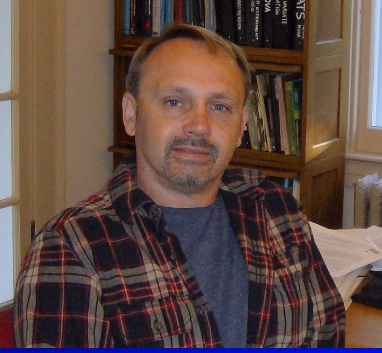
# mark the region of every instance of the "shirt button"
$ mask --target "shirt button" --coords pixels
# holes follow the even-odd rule
[[[162,327],[163,326],[161,322],[157,321],[155,321],[154,324],[154,329],[159,332],[161,331]]]
[[[174,253],[172,253],[170,257],[171,260],[174,261],[177,259],[177,255]]]
[[[298,272],[295,272],[294,276],[295,280],[297,280],[301,279],[302,275],[300,271],[296,271]]]
[[[204,307],[202,307],[199,311],[200,314],[202,315],[206,315],[207,313],[207,309]]]

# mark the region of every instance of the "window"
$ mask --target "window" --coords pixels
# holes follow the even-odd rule
[[[18,40],[17,36],[18,4],[16,0],[0,0],[0,171],[0,239],[1,243],[0,250],[0,306],[9,304],[13,300],[14,280],[16,271],[15,260],[17,257],[16,247],[18,235],[18,206],[19,202],[18,193],[18,151],[17,147],[18,137],[18,104],[17,81],[17,66],[18,58],[16,45]]]
[[[351,3],[349,1],[349,6],[353,6],[353,20],[352,33],[351,66],[350,88],[351,92],[350,103],[350,110],[351,114],[349,124],[348,152],[347,155],[348,159],[376,162],[382,162],[382,21],[382,8],[380,0],[357,0]]]
[[[372,105],[371,128],[382,128],[382,61],[382,10],[381,1],[376,1],[375,3],[374,20],[373,41],[372,41],[374,48],[372,56],[373,83],[372,90],[373,94],[372,99],[373,105]]]

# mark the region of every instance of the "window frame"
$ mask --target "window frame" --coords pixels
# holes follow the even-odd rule
[[[0,93],[0,101],[11,101],[11,106],[12,126],[11,130],[12,138],[12,197],[0,200],[0,209],[12,207],[13,219],[12,239],[13,245],[13,285],[15,285],[20,268],[20,220],[20,198],[19,175],[19,0],[12,0],[11,5],[11,51],[12,55],[11,89],[9,92]],[[13,303],[13,298],[9,301],[0,303],[0,308],[5,307]]]
[[[351,47],[350,80],[349,121],[347,151],[346,156],[348,160],[375,162],[382,163],[382,129],[371,126],[371,120],[373,108],[372,100],[373,96],[373,60],[374,40],[372,33],[374,26],[373,13],[377,0],[354,0],[351,4],[353,7],[353,15],[351,31],[352,39]]]

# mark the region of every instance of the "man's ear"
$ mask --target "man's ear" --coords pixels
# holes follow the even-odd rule
[[[128,92],[126,92],[123,97],[122,104],[123,117],[123,121],[126,133],[130,136],[134,136],[135,134],[135,130],[137,111],[137,103],[135,98]]]
[[[239,134],[237,142],[236,147],[238,147],[241,145],[242,141],[242,139],[246,124],[247,124],[248,118],[249,116],[248,107],[245,105],[243,109],[241,121],[240,127]]]

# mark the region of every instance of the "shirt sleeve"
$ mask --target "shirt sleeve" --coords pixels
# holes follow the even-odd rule
[[[101,290],[96,272],[86,267],[80,259],[82,255],[69,246],[64,237],[55,232],[46,232],[38,235],[32,244],[32,248],[28,254],[18,280],[15,295],[14,322],[16,343],[18,347],[106,347],[112,344],[109,334],[109,323],[104,318],[104,312],[101,302]]]

